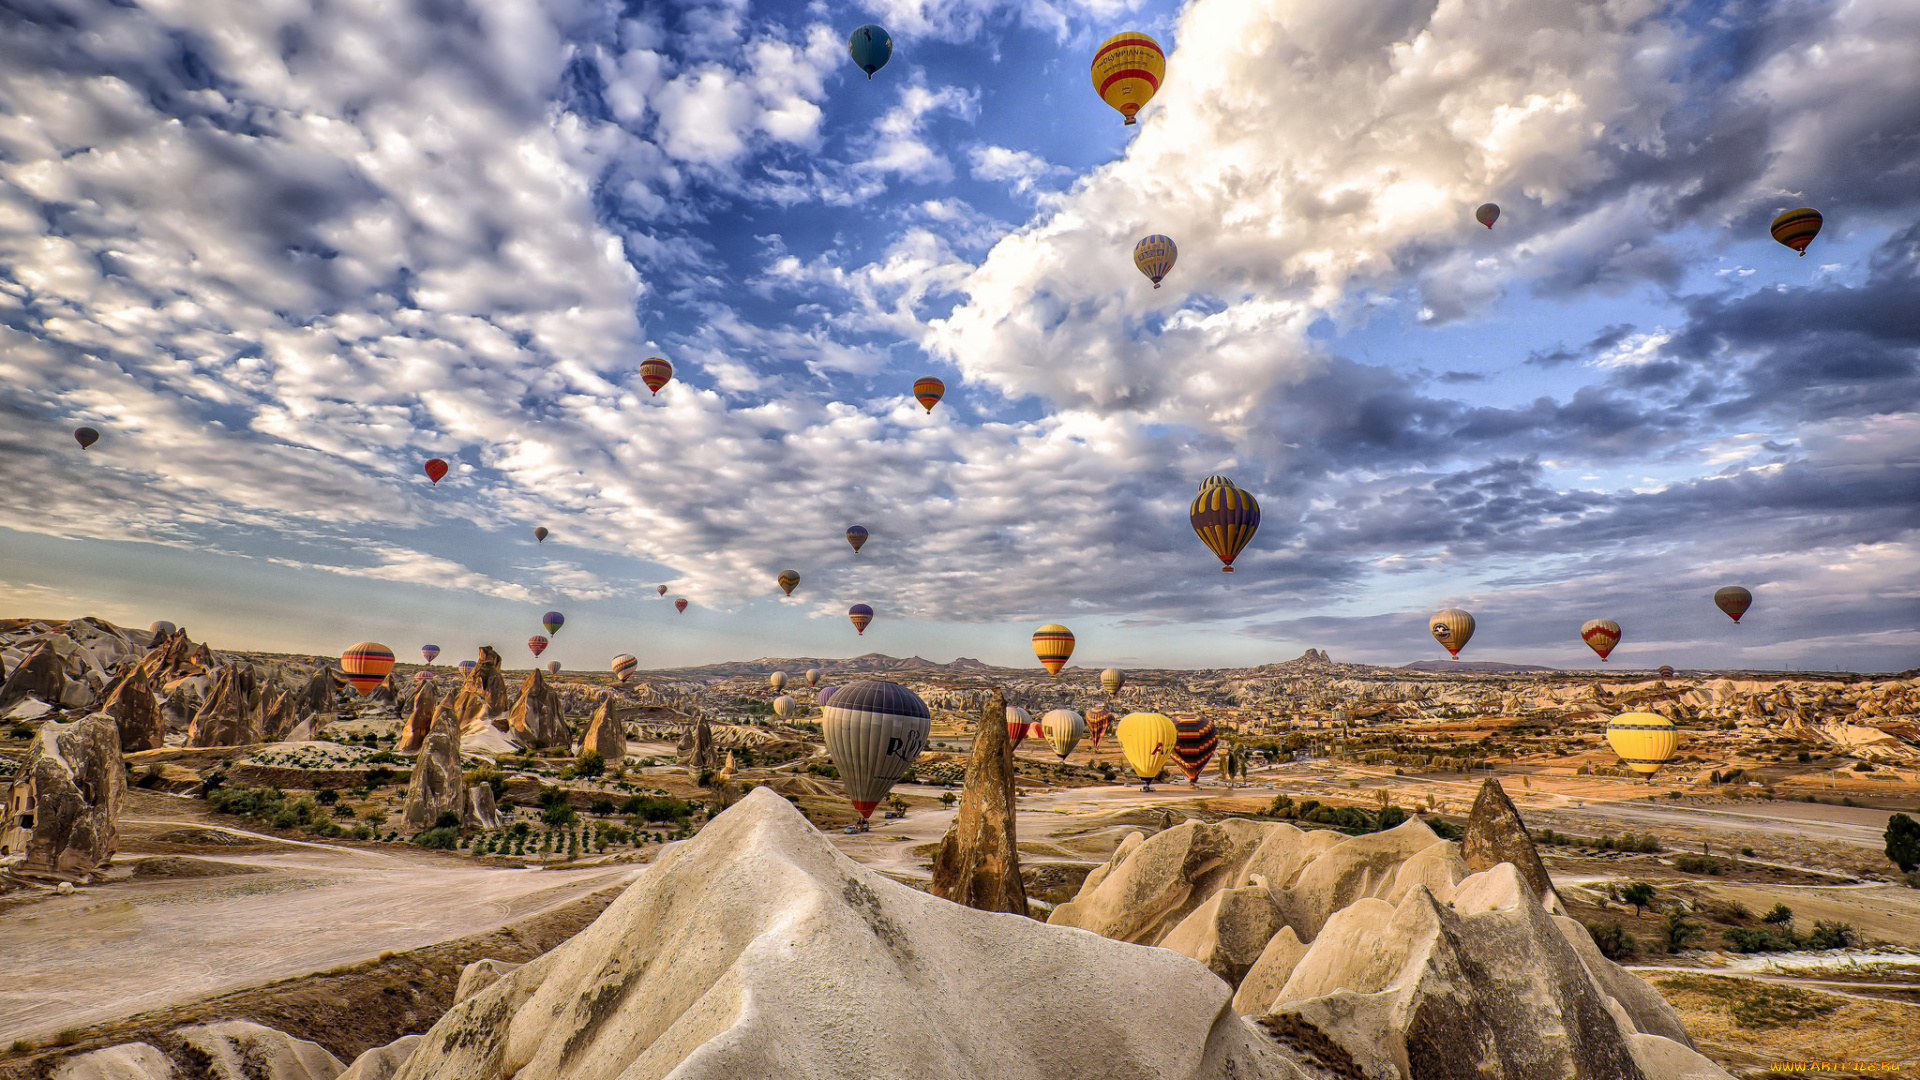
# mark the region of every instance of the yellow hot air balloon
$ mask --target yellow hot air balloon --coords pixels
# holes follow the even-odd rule
[[[1435,613],[1429,620],[1429,626],[1432,636],[1449,651],[1452,657],[1457,660],[1459,650],[1464,647],[1474,633],[1475,623],[1473,616],[1462,609],[1448,608]]]
[[[1649,777],[1676,755],[1679,743],[1678,732],[1668,717],[1646,712],[1632,712],[1618,716],[1608,723],[1606,730],[1608,743],[1628,768]]]
[[[1165,715],[1154,713],[1133,713],[1123,717],[1118,726],[1117,735],[1128,762],[1143,782],[1143,790],[1151,790],[1150,781],[1161,773],[1167,758],[1174,748],[1178,733],[1174,721]]]
[[[1087,734],[1087,726],[1083,717],[1073,710],[1061,708],[1049,711],[1040,719],[1041,732],[1059,758],[1064,762],[1078,743]]]
[[[1116,693],[1125,685],[1125,674],[1120,669],[1111,667],[1101,672],[1100,681],[1103,688],[1109,695]]]
[[[783,690],[788,681],[788,676],[784,671],[776,670],[769,675],[768,679],[768,683],[771,689],[778,693]]]
[[[1036,630],[1032,637],[1033,649],[1038,659],[1051,675],[1057,675],[1072,654],[1076,638],[1067,627],[1057,624],[1046,624]]]
[[[1155,40],[1144,33],[1127,31],[1111,36],[1099,46],[1091,67],[1092,84],[1105,102],[1121,113],[1127,126],[1136,124],[1136,114],[1156,93],[1165,73],[1164,53]]]

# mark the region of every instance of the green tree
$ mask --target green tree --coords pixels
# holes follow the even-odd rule
[[[1920,825],[1907,815],[1897,813],[1890,816],[1884,835],[1886,844],[1885,855],[1905,872],[1911,872],[1920,867]]]
[[[1783,903],[1777,903],[1761,918],[1764,923],[1772,925],[1782,925],[1791,924],[1793,917],[1793,911]]]
[[[606,763],[604,758],[597,750],[587,749],[578,759],[574,769],[576,775],[587,777],[597,777],[603,775],[606,769]]]
[[[1686,948],[1688,944],[1702,934],[1702,927],[1686,918],[1684,913],[1676,908],[1668,913],[1663,922],[1661,928],[1665,951],[1669,953],[1677,953]]]
[[[1637,916],[1641,913],[1642,909],[1650,906],[1654,898],[1655,889],[1650,883],[1637,882],[1627,886],[1622,892],[1622,900],[1633,905]]]

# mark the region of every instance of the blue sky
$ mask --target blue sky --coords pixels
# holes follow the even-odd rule
[[[219,646],[329,653],[366,639],[460,657],[491,643],[517,662],[546,609],[569,615],[547,658],[592,668],[627,650],[651,668],[761,655],[920,654],[1026,664],[1034,625],[1067,621],[1086,665],[1230,666],[1289,658],[1308,646],[1375,663],[1434,657],[1425,614],[1458,604],[1480,619],[1470,657],[1592,665],[1576,627],[1599,615],[1623,624],[1620,665],[1913,668],[1920,653],[1920,302],[1920,12],[1904,2],[1447,4],[1266,0],[806,4],[155,4],[41,0],[0,13],[0,563],[6,614],[176,621]],[[1122,28],[1151,32],[1169,52],[1166,86],[1131,129],[1091,91],[1086,66],[1097,42]],[[1223,472],[1262,499],[1262,531],[1226,578],[1185,522],[1195,484]],[[1828,223],[1804,259],[1766,237],[1773,214],[1817,205]],[[1181,260],[1157,292],[1130,265],[1132,242],[1152,231],[1175,237]],[[846,57],[847,33],[870,20],[891,31],[894,60],[870,81]],[[1739,627],[1711,608],[1712,589],[1737,581],[1759,598]],[[677,377],[655,398],[636,375],[646,355],[670,358]],[[949,385],[931,416],[909,394],[925,372]],[[878,611],[864,638],[844,618],[856,600]],[[419,472],[431,455],[456,463],[437,487]],[[841,537],[857,521],[875,534],[857,557]],[[1492,232],[1471,219],[1483,200],[1504,208]],[[104,437],[83,453],[68,433],[84,423]],[[790,600],[772,582],[789,566],[803,577]]]

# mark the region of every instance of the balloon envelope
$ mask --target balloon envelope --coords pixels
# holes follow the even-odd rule
[[[1120,720],[1116,734],[1129,765],[1144,782],[1160,774],[1177,738],[1177,730],[1173,720],[1161,714],[1153,713],[1131,713]]]
[[[1621,638],[1621,629],[1618,623],[1608,619],[1593,619],[1582,625],[1580,632],[1582,638],[1600,657],[1604,663]]]
[[[800,576],[796,570],[785,570],[778,575],[777,580],[785,595],[790,596],[800,582]]]
[[[162,620],[151,623],[149,630],[152,637],[152,643],[156,645],[164,638],[172,636],[179,629],[169,621]]]
[[[1499,216],[1500,208],[1495,204],[1489,202],[1478,207],[1475,212],[1476,220],[1490,230]]]
[[[348,683],[363,697],[381,684],[394,667],[395,659],[393,652],[387,647],[379,643],[364,642],[353,645],[341,655],[341,669]]]
[[[433,678],[432,673],[424,670],[415,672],[413,677],[415,682],[424,682]]]
[[[550,675],[557,675],[561,669],[560,661],[548,661],[547,668]]]
[[[656,357],[643,361],[639,370],[642,379],[656,397],[660,389],[671,380],[674,368],[669,361]]]
[[[637,658],[630,654],[621,653],[615,656],[611,662],[611,670],[619,681],[623,683],[627,682],[637,668],[638,662]]]
[[[674,601],[674,606],[678,612],[683,613],[687,609],[689,602],[686,598],[676,598]]]
[[[846,532],[846,538],[857,554],[868,539],[869,531],[863,526],[855,524],[849,527]]]
[[[1008,706],[1005,711],[1006,730],[1011,747],[1016,748],[1029,735],[1032,723],[1031,714],[1022,707]]]
[[[421,646],[421,652],[426,662],[430,665],[436,660],[441,651],[440,646],[433,644],[429,644]]]
[[[1175,719],[1176,737],[1174,753],[1192,786],[1197,786],[1197,780],[1214,754],[1217,744],[1216,726],[1212,720],[1191,715],[1183,715]]]
[[[931,376],[924,376],[916,380],[913,390],[915,398],[920,402],[929,414],[933,408],[943,397],[946,389],[942,380]]]
[[[874,73],[886,65],[891,56],[892,46],[890,37],[884,28],[876,24],[866,24],[855,29],[849,37],[849,54],[856,65],[871,79]]]
[[[1232,572],[1234,559],[1253,537],[1259,525],[1260,513],[1257,500],[1222,477],[1209,477],[1202,485],[1190,509],[1190,524],[1201,540],[1223,563],[1223,572]]]
[[[1137,269],[1151,280],[1155,289],[1160,288],[1162,280],[1177,261],[1177,246],[1171,238],[1157,233],[1141,239],[1136,245],[1133,256]]]
[[[1717,607],[1738,623],[1741,617],[1750,607],[1753,599],[1750,591],[1741,586],[1727,586],[1716,591],[1713,598]]]
[[[1458,651],[1467,644],[1475,631],[1475,621],[1471,614],[1461,609],[1449,608],[1434,613],[1429,620],[1430,634],[1457,659]]]
[[[1776,241],[1797,251],[1803,258],[1807,247],[1820,231],[1823,221],[1819,212],[1812,208],[1803,207],[1786,211],[1776,217],[1771,223],[1770,233]]]
[[[663,585],[656,586],[657,594],[664,597],[668,590],[667,586]]]
[[[1032,647],[1040,662],[1050,674],[1056,676],[1071,656],[1076,639],[1070,629],[1061,624],[1046,624],[1037,629],[1032,636]]]
[[[1114,719],[1111,710],[1102,704],[1089,708],[1085,718],[1092,746],[1096,751]]]
[[[1675,755],[1678,747],[1678,733],[1670,719],[1653,713],[1634,712],[1617,716],[1608,723],[1606,731],[1608,743],[1629,769],[1650,776]]]
[[[549,634],[554,634],[566,623],[563,614],[555,611],[545,613],[542,619],[542,624]]]
[[[1125,674],[1118,668],[1107,668],[1101,674],[1100,679],[1103,689],[1109,694],[1117,693],[1125,685]]]
[[[815,698],[815,704],[824,708],[828,703],[831,697],[838,691],[838,687],[832,684],[818,688]]]
[[[809,686],[817,686],[821,675],[819,669],[808,669],[804,675]]]
[[[783,690],[788,681],[788,677],[785,672],[776,670],[769,675],[768,679],[768,683],[771,688],[777,692]]]
[[[470,672],[477,667],[477,661],[473,660],[464,660],[459,662],[458,667],[463,672]]]
[[[1077,744],[1087,734],[1087,725],[1081,714],[1069,709],[1054,709],[1044,714],[1040,721],[1041,733],[1047,740],[1058,757],[1064,762]]]
[[[849,608],[849,618],[859,634],[863,636],[865,628],[869,625],[873,618],[873,610],[869,605],[862,603],[856,603]]]
[[[449,465],[445,460],[437,458],[430,458],[424,464],[424,471],[429,477],[431,482],[435,484],[449,472]]]
[[[772,699],[772,705],[775,715],[782,720],[788,720],[792,718],[794,711],[795,703],[792,697],[782,694]]]
[[[1108,105],[1121,113],[1127,126],[1135,124],[1137,112],[1154,96],[1164,76],[1165,66],[1164,54],[1154,39],[1144,33],[1125,31],[1106,39],[1097,50],[1091,66],[1092,85]]]
[[[100,434],[96,429],[89,427],[79,427],[73,432],[75,439],[83,449],[89,448],[99,440]]]
[[[822,726],[827,747],[852,804],[863,819],[867,818],[899,778],[914,764],[927,740],[931,724],[930,711],[916,693],[895,683],[864,679],[839,690],[825,708]]]
[[[548,529],[544,527],[536,527],[534,530],[537,542],[543,542],[550,534]]]
[[[1669,665],[1662,665],[1658,670],[1658,674],[1663,678],[1672,678],[1676,670]]]
[[[531,652],[537,657],[549,646],[549,640],[546,636],[535,635],[528,638],[527,645]]]

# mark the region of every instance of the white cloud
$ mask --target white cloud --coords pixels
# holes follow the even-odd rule
[[[975,179],[1008,183],[1015,192],[1024,194],[1033,190],[1039,181],[1068,173],[1068,169],[1053,165],[1037,154],[994,145],[978,145],[968,151],[972,162],[971,174]]]

